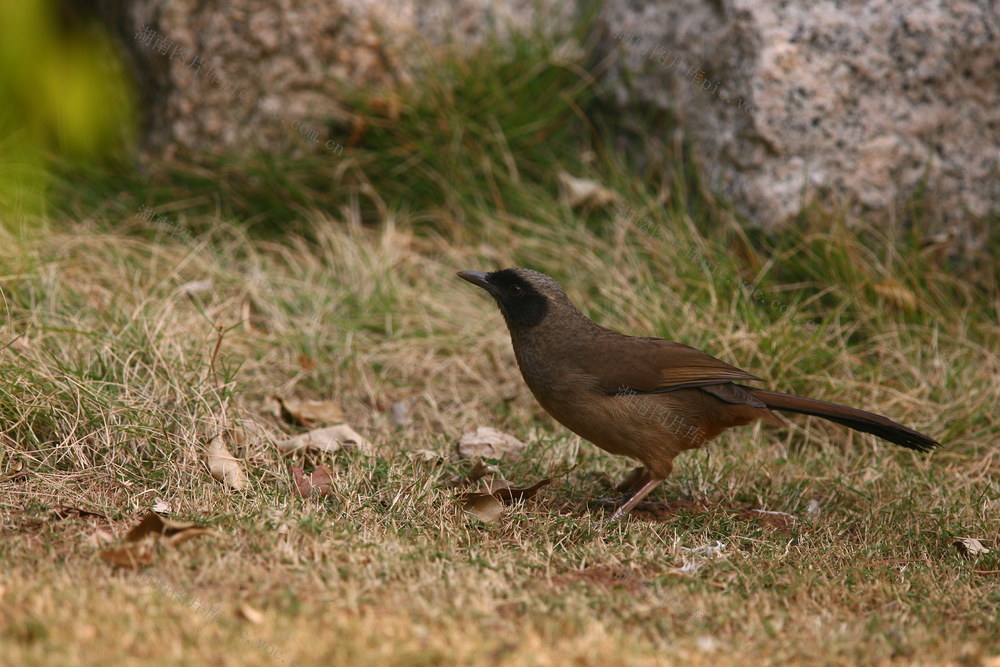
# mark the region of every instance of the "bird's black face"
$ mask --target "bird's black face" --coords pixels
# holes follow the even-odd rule
[[[548,300],[532,283],[530,276],[523,275],[516,269],[506,269],[490,273],[470,271],[458,272],[460,277],[484,289],[493,296],[508,322],[527,328],[534,327],[542,321],[548,311]]]

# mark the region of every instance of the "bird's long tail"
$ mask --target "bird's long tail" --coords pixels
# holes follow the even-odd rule
[[[776,392],[753,388],[747,388],[756,397],[765,403],[768,408],[820,417],[862,432],[873,434],[901,446],[921,451],[929,451],[941,444],[931,438],[883,416],[837,404]]]

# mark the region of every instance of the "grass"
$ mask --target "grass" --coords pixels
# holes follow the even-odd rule
[[[999,654],[1000,557],[998,293],[996,267],[921,248],[917,239],[868,219],[807,212],[798,228],[775,235],[743,231],[727,209],[700,191],[680,157],[674,173],[641,176],[602,148],[581,83],[581,65],[551,69],[554,78],[527,78],[546,54],[515,52],[503,70],[458,63],[422,97],[403,95],[394,124],[362,108],[369,134],[341,158],[353,161],[327,193],[294,180],[330,173],[330,157],[304,159],[292,174],[248,160],[253,188],[215,183],[216,206],[204,202],[214,182],[198,169],[153,182],[122,182],[99,176],[63,185],[43,235],[6,242],[0,260],[3,317],[0,329],[0,476],[23,462],[26,475],[0,482],[0,651],[11,664],[755,664],[981,664]],[[942,450],[921,456],[817,420],[792,418],[787,429],[750,427],[728,432],[702,451],[686,453],[644,509],[623,523],[600,527],[590,504],[632,467],[571,435],[542,412],[522,383],[497,309],[454,271],[527,265],[557,277],[589,316],[618,330],[685,341],[768,379],[773,387],[883,412],[942,441]],[[407,453],[424,448],[449,456],[459,435],[482,424],[500,428],[530,443],[522,459],[498,464],[507,478],[521,486],[576,466],[491,525],[461,515],[450,480],[469,469],[465,462],[420,463]],[[347,453],[280,456],[272,442],[296,431],[269,408],[270,395],[337,399],[349,423],[377,446],[372,457]],[[168,550],[144,571],[116,569],[98,558],[106,535],[119,540],[159,499],[170,503],[172,517],[209,524],[215,532]],[[228,444],[251,478],[248,490],[233,492],[209,475],[205,443],[225,426],[244,435]],[[617,194],[617,203],[574,209],[558,196],[559,170],[594,179]],[[446,118],[451,144],[432,132],[451,92],[461,101],[474,83],[524,116],[465,108]],[[338,473],[331,497],[303,500],[294,493],[289,466],[321,464]],[[953,539],[976,536],[993,550],[975,561],[958,555]],[[396,427],[386,407],[397,400],[413,400],[411,425]],[[577,115],[570,103],[538,105],[537,79],[552,87],[546,100],[584,100]],[[140,203],[154,206],[165,218],[157,226],[137,217]],[[407,169],[394,168],[405,145],[416,158]],[[105,517],[66,515],[66,505]],[[722,542],[720,556],[697,551]]]

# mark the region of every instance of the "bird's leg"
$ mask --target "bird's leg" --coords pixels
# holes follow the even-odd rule
[[[613,522],[619,520],[627,514],[652,491],[663,480],[654,476],[650,473],[646,482],[640,487],[635,492],[627,501],[616,510],[608,520],[608,522]]]
[[[644,466],[639,466],[628,473],[622,481],[614,487],[615,491],[619,492],[619,495],[590,500],[588,504],[600,506],[616,508],[626,502],[631,498],[635,491],[648,481],[652,473]]]

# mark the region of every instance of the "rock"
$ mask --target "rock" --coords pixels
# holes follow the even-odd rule
[[[351,129],[351,115],[342,105],[346,88],[390,90],[395,86],[412,82],[426,60],[424,44],[453,43],[470,50],[495,31],[502,37],[509,30],[525,31],[547,22],[549,14],[560,13],[567,18],[554,24],[566,25],[575,10],[570,2],[523,0],[499,4],[484,0],[465,0],[461,2],[408,0],[386,3],[370,0],[235,0],[224,4],[179,0],[139,0],[126,4],[119,0],[99,0],[98,11],[128,55],[140,89],[144,116],[143,153],[147,160],[166,160],[177,154],[197,156],[206,153],[247,155],[259,151],[290,156],[313,153],[343,156]]]
[[[1000,15],[986,0],[921,0],[903,5],[882,0],[846,3],[799,0],[777,3],[760,0],[661,0],[638,5],[624,0],[608,0],[601,15],[606,45],[622,55],[605,82],[619,107],[638,118],[648,118],[654,110],[675,115],[709,184],[752,220],[767,226],[795,216],[812,199],[889,212],[926,185],[925,201],[948,219],[995,214],[1000,208]],[[642,141],[671,145],[673,138],[642,135]]]

